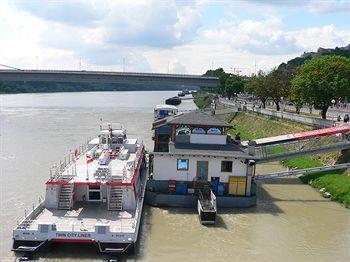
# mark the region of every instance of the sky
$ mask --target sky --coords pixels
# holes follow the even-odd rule
[[[350,45],[350,0],[328,0],[310,1],[293,0],[197,1],[87,1],[10,1],[0,0],[0,63],[22,69],[101,70],[135,72],[175,73],[184,74],[203,74],[206,70],[221,67],[228,72],[244,74],[251,74],[259,70],[267,71],[292,58],[299,56],[304,52],[316,51],[318,47],[331,48]]]

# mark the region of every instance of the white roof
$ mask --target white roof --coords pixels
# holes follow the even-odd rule
[[[90,145],[94,145],[99,144],[99,138],[96,138],[92,139],[89,143]]]
[[[176,106],[164,104],[158,104],[160,105],[156,105],[154,110],[178,110]]]
[[[126,133],[126,131],[124,130],[112,130],[112,134],[118,136],[124,136]],[[108,134],[111,132],[108,130],[102,130],[101,129],[100,134]]]

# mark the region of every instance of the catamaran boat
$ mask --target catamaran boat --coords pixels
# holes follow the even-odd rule
[[[127,138],[126,131],[122,125],[118,124],[100,125],[99,137],[95,138],[71,152],[64,160],[50,170],[50,177],[46,184],[46,193],[45,200],[40,201],[18,224],[13,231],[13,251],[33,252],[48,246],[48,244],[57,242],[91,244],[95,244],[100,252],[111,253],[122,253],[132,251],[137,240],[144,199],[147,172],[144,145],[136,139]]]

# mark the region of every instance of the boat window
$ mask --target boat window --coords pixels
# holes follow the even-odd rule
[[[189,135],[191,132],[189,128],[185,127],[178,129],[176,132],[177,135]]]
[[[101,144],[106,144],[107,139],[106,141],[106,137],[103,136],[101,140]]]
[[[160,135],[158,137],[158,141],[161,142],[168,142],[169,140],[169,135],[165,134]]]
[[[160,118],[163,118],[168,116],[169,114],[170,113],[166,110],[159,110],[159,112],[158,113]]]
[[[220,129],[218,128],[209,128],[207,132],[209,134],[222,134]]]
[[[192,130],[192,134],[205,134],[206,133],[204,129],[202,128],[193,128]]]
[[[177,170],[188,170],[188,168],[189,160],[187,159],[178,159],[177,162]]]
[[[99,186],[89,185],[89,190],[100,190],[100,186],[98,185]]]
[[[99,191],[90,191],[89,194],[89,198],[90,202],[92,200],[101,200],[101,195]]]
[[[163,126],[161,127],[158,128],[158,133],[169,133],[169,126]]]
[[[232,168],[233,162],[231,161],[222,161],[221,164],[221,172],[232,172]]]
[[[117,144],[118,142],[118,137],[112,137],[112,142],[113,144]]]

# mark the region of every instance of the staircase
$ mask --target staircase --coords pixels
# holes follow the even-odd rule
[[[72,202],[73,188],[74,188],[73,184],[65,184],[67,185],[62,185],[61,188],[59,196],[58,209],[69,210],[71,207]]]
[[[123,192],[123,187],[121,186],[111,186],[110,189],[108,206],[108,210],[115,211],[120,211],[122,210]],[[122,178],[120,177],[116,178],[113,178],[112,181],[115,182],[117,181],[120,182],[122,181]]]

